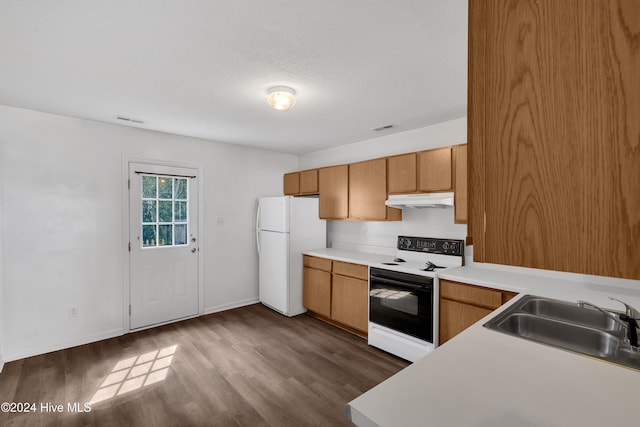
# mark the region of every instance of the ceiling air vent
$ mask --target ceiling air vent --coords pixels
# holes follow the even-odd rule
[[[383,131],[391,129],[395,127],[395,125],[393,125],[389,124],[389,125],[382,126],[374,129],[373,130],[377,132]]]
[[[116,119],[122,121],[139,124],[144,124],[144,121],[127,117],[121,116],[115,116]]]

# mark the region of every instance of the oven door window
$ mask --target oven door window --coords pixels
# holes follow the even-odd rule
[[[429,342],[433,342],[433,289],[432,285],[421,286],[408,283],[404,284],[395,277],[391,279],[370,276],[370,320],[374,323]]]

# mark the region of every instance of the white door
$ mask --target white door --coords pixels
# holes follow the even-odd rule
[[[197,169],[192,169],[133,163],[129,163],[130,192],[130,330],[197,315],[199,310],[198,291],[198,225],[197,216],[198,208]]]
[[[259,253],[259,298],[262,303],[284,314],[289,315],[289,233],[283,233],[259,230],[257,233]]]

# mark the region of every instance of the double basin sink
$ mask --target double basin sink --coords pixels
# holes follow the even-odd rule
[[[485,324],[487,328],[554,347],[589,356],[640,371],[640,351],[636,348],[632,348],[626,340],[626,328],[610,316],[619,316],[618,312],[607,310],[609,315],[593,308],[581,306],[579,304],[531,295],[526,295]]]

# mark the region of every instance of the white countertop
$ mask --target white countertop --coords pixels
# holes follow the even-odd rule
[[[313,256],[321,257],[339,261],[369,265],[384,262],[386,262],[395,257],[395,255],[382,254],[349,250],[329,248],[321,248],[302,252],[303,254]]]
[[[640,425],[640,372],[514,337],[484,328],[482,324],[506,308],[508,303],[423,358],[349,403],[345,409],[357,426],[468,426],[499,427]],[[602,306],[620,310],[622,306],[607,298],[614,295],[640,309],[640,281],[565,274],[561,279],[555,272],[476,264],[445,272],[440,277],[461,282],[572,301],[583,299]],[[333,259],[356,262],[345,253]],[[319,256],[329,256],[313,251]]]

